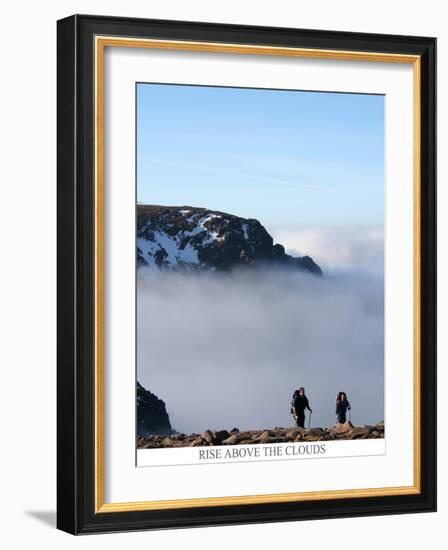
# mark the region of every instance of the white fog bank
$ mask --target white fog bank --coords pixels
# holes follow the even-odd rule
[[[137,378],[144,386],[165,401],[172,425],[176,430],[188,433],[212,429],[257,429],[293,425],[289,410],[293,390],[304,385],[313,410],[312,425],[324,427],[335,423],[334,404],[337,391],[346,391],[352,406],[352,419],[355,424],[375,423],[383,419],[384,394],[383,351],[383,275],[353,270],[341,274],[329,273],[321,277],[290,271],[249,271],[226,274],[208,274],[153,273],[141,267],[137,279],[138,350]]]
[[[382,277],[384,270],[384,230],[382,226],[357,227],[353,226],[331,227],[313,227],[285,226],[283,227],[270,227],[269,231],[275,242],[282,243],[288,253],[294,256],[309,254],[326,272],[345,271],[364,271]]]

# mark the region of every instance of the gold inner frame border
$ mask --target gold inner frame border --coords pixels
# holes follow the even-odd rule
[[[94,42],[95,72],[95,107],[94,112],[95,156],[94,193],[95,198],[94,247],[95,253],[94,300],[95,304],[94,317],[95,336],[94,341],[94,397],[95,401],[94,442],[95,455],[94,478],[95,493],[94,500],[95,513],[121,512],[256,504],[390,496],[421,494],[421,425],[420,421],[421,401],[421,342],[420,327],[421,305],[421,216],[420,212],[421,192],[421,61],[420,56],[377,52],[368,52],[234,44],[223,43],[96,36]],[[104,503],[104,55],[106,47],[136,48],[259,55],[374,62],[404,63],[413,65],[413,247],[414,254],[413,271],[413,328],[414,338],[413,361],[413,399],[414,477],[412,486],[371,488],[293,493],[286,493],[168,500],[110,503]]]

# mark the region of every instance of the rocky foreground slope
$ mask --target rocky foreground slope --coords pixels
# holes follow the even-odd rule
[[[175,447],[194,447],[228,445],[242,445],[299,442],[308,442],[338,440],[373,439],[379,439],[384,438],[384,421],[374,425],[365,425],[361,427],[355,427],[348,422],[323,429],[319,428],[303,429],[298,427],[280,428],[265,430],[240,431],[235,428],[229,432],[225,430],[217,431],[208,430],[200,434],[189,434],[177,433],[167,436],[151,435],[137,438],[137,448],[141,449]]]
[[[308,256],[294,257],[285,253],[285,248],[280,244],[275,244],[272,237],[261,223],[255,219],[248,219],[225,213],[204,208],[185,206],[178,207],[138,204],[137,209],[137,263],[154,271],[168,270],[207,271],[226,271],[239,267],[288,267],[319,275],[322,269]]]

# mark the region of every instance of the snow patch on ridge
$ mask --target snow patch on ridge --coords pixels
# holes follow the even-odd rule
[[[153,240],[142,238],[137,238],[137,245],[144,259],[150,268],[155,270],[159,270],[159,266],[157,265],[155,255],[159,252],[164,251],[165,255],[163,260],[164,264],[173,267],[182,264],[199,264],[198,252],[191,243],[187,243],[183,248],[181,244],[182,235],[171,236],[162,231],[155,231]]]
[[[137,240],[137,245],[142,257],[150,269],[159,271],[161,266],[166,268],[175,267],[179,265],[200,265],[197,247],[209,246],[226,240],[226,233],[222,229],[223,225],[218,229],[213,228],[213,221],[224,217],[220,214],[208,211],[201,214],[190,209],[185,208],[178,211],[190,223],[195,223],[191,229],[180,231],[175,235],[169,235],[166,231],[159,229],[151,233],[151,239],[141,235]],[[245,240],[249,240],[247,223],[241,222],[241,230]],[[149,222],[140,229],[139,234],[144,235],[151,222]],[[170,223],[165,226],[169,228],[174,225]],[[195,239],[192,245],[191,239]]]

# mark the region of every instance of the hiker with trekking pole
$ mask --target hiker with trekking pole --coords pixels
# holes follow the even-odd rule
[[[336,414],[338,423],[345,424],[347,420],[346,415],[347,417],[347,411],[349,411],[349,416],[350,416],[349,420],[351,423],[351,406],[348,400],[345,392],[338,392],[336,399]]]
[[[310,426],[312,410],[310,407],[308,399],[305,393],[305,388],[301,387],[294,392],[291,405],[291,413],[295,419],[297,427],[305,428],[305,408],[310,412],[308,429]]]

